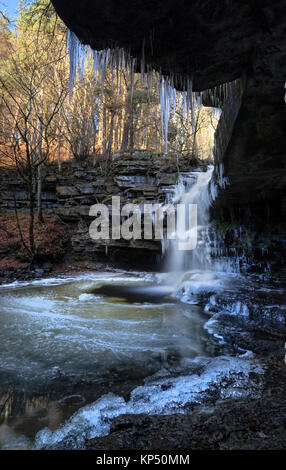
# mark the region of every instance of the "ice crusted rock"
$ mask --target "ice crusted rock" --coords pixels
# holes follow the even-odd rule
[[[108,434],[113,420],[121,414],[145,414],[154,415],[161,414],[165,415],[181,413],[188,413],[192,406],[205,403],[224,398],[236,398],[259,394],[260,386],[251,379],[252,374],[262,374],[263,368],[246,356],[231,357],[220,356],[213,359],[199,357],[190,361],[188,367],[184,367],[184,375],[173,377],[172,373],[164,370],[147,379],[144,385],[134,389],[128,402],[121,397],[111,394],[103,396],[93,404],[83,407],[64,423],[54,432],[46,428],[40,431],[36,436],[34,448],[38,449],[67,448],[71,449],[84,448],[86,440]],[[181,372],[177,370],[177,374]]]

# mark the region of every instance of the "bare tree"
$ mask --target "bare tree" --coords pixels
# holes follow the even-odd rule
[[[29,212],[29,239],[27,243],[21,234],[22,243],[32,263],[35,259],[37,252],[34,235],[34,228],[36,201],[36,193],[37,191],[38,212],[39,220],[43,221],[41,205],[42,167],[43,163],[47,161],[53,139],[52,124],[54,118],[62,105],[65,95],[65,88],[63,83],[59,90],[51,87],[55,77],[52,71],[58,59],[53,58],[50,62],[47,62],[47,55],[36,54],[34,49],[31,54],[27,53],[23,61],[21,55],[12,51],[8,69],[0,77],[1,106],[0,111],[4,120],[13,124],[13,136],[6,140],[0,149],[1,154],[5,163],[13,162],[27,189]]]

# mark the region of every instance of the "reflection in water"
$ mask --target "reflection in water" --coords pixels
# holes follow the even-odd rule
[[[161,369],[182,364],[186,359],[202,355],[212,355],[207,335],[203,328],[205,318],[199,306],[176,303],[171,296],[171,289],[155,285],[152,275],[136,275],[101,273],[91,277],[84,276],[67,279],[44,280],[26,285],[18,284],[0,289],[0,408],[1,412],[0,441],[2,448],[24,448],[29,446],[27,439],[32,440],[38,430],[46,426],[53,430],[79,408],[94,401],[105,393],[112,392],[127,398],[133,388],[142,383],[144,378]]]
[[[57,401],[52,401],[46,396],[35,396],[22,392],[10,390],[2,393],[0,389],[1,398],[0,399],[1,415],[0,438],[0,444],[1,448],[10,448],[25,449],[29,444],[29,439],[33,439],[34,435],[41,427],[41,423],[45,423],[50,429],[55,430],[67,416]]]

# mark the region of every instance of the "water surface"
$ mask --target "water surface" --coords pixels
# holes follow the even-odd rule
[[[0,288],[0,406],[1,413],[0,442],[2,448],[24,448],[28,445],[26,439],[33,439],[37,431],[46,426],[54,430],[78,409],[105,394],[111,392],[127,398],[134,387],[142,384],[144,379],[161,369],[180,365],[188,358],[213,355],[208,336],[203,326],[207,318],[199,306],[180,303],[172,295],[172,288],[156,284],[154,275],[138,273],[114,273],[107,272],[63,278],[49,279],[27,283],[15,283]]]

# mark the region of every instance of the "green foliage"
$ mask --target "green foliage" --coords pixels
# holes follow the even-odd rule
[[[220,236],[224,238],[227,234],[236,229],[239,227],[239,223],[236,221],[232,222],[230,221],[224,222],[220,221],[216,221],[215,226],[216,233]]]

